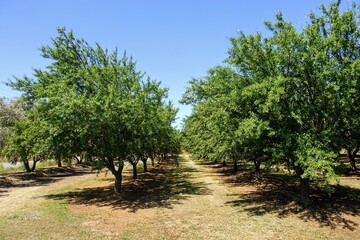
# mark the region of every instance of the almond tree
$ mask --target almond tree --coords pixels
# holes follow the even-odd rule
[[[261,33],[247,35],[243,33],[231,39],[232,46],[229,50],[229,57],[226,61],[237,75],[235,78],[228,76],[214,84],[210,74],[204,81],[193,81],[184,97],[184,102],[194,102],[194,111],[185,124],[185,135],[189,138],[188,143],[195,146],[192,150],[201,150],[208,155],[212,151],[221,153],[220,138],[212,138],[224,134],[230,139],[235,138],[237,153],[247,160],[253,160],[257,169],[260,162],[266,161],[268,165],[284,163],[296,173],[300,181],[300,202],[309,202],[309,187],[310,181],[316,182],[335,178],[334,168],[338,165],[338,153],[341,147],[347,147],[352,163],[359,146],[359,33],[359,15],[356,6],[341,13],[339,9],[340,1],[327,7],[322,6],[320,15],[310,14],[310,22],[299,32],[291,22],[286,22],[281,14],[277,14],[275,23],[267,22],[265,24],[269,32],[265,35]],[[232,149],[234,145],[229,141],[224,143],[225,149]],[[228,112],[228,120],[219,117],[222,112]],[[215,131],[215,126],[226,130]],[[190,136],[191,132],[199,135]],[[229,88],[228,83],[233,83]],[[210,146],[211,151],[206,148]]]
[[[51,62],[45,70],[35,69],[33,79],[26,77],[16,79],[8,84],[23,93],[22,99],[32,104],[33,108],[30,113],[29,121],[41,122],[37,128],[45,128],[44,132],[49,132],[48,145],[48,155],[54,157],[60,163],[61,159],[69,158],[80,153],[86,152],[93,167],[97,169],[108,168],[115,177],[115,193],[120,193],[121,189],[122,175],[125,160],[134,155],[140,156],[143,136],[146,132],[143,127],[149,120],[144,113],[155,110],[143,105],[143,99],[152,99],[162,103],[158,106],[165,108],[165,99],[167,90],[159,87],[159,83],[144,79],[144,74],[136,70],[136,63],[124,54],[122,58],[118,58],[117,50],[111,53],[97,44],[96,47],[91,47],[85,40],[75,38],[72,31],[68,32],[63,28],[58,30],[58,37],[52,40],[52,46],[45,46],[41,48],[42,57],[49,59]],[[163,123],[167,125],[170,130],[174,115],[171,120]],[[148,90],[152,88],[157,90]]]

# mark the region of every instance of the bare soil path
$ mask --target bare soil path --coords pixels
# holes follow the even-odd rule
[[[72,208],[75,213],[88,216],[87,226],[94,232],[104,234],[110,239],[242,239],[356,239],[360,232],[355,222],[352,231],[342,225],[338,227],[323,226],[316,221],[310,221],[306,217],[289,214],[280,217],[278,213],[262,211],[262,206],[258,209],[257,205],[242,204],[244,197],[256,191],[256,187],[247,185],[233,186],[224,183],[222,175],[210,167],[192,160],[188,154],[184,153],[179,158],[179,164],[175,171],[166,175],[159,185],[146,182],[152,187],[137,185],[133,192],[126,188],[132,183],[128,182],[124,183],[125,192],[136,195],[136,200],[125,195],[121,200],[106,204],[96,201],[91,204],[86,204],[84,196],[72,198]],[[104,193],[104,189],[93,189],[85,193],[97,195]]]
[[[65,187],[74,185],[75,182],[79,183],[87,180],[94,177],[95,173],[86,172],[86,174],[76,174],[72,175],[71,173],[67,174],[65,178],[63,174],[56,175],[48,178],[48,180],[42,183],[32,183],[35,182],[30,180],[22,181],[27,183],[16,184],[12,187],[0,187],[0,214],[5,213],[13,212],[17,211],[25,206],[30,202],[33,203],[37,200],[42,202],[42,197],[47,194],[51,191],[55,191],[61,189]]]
[[[357,239],[360,233],[357,223],[359,216],[354,215],[347,218],[352,225],[325,226],[316,221],[311,221],[295,214],[289,214],[281,216],[275,212],[265,212],[261,210],[271,208],[271,205],[260,208],[245,201],[245,197],[256,191],[256,187],[244,185],[233,186],[224,182],[223,176],[210,167],[192,160],[187,153],[183,153],[179,158],[178,166],[167,167],[154,169],[148,174],[140,174],[140,180],[131,180],[130,168],[125,171],[124,192],[121,197],[113,195],[112,190],[113,179],[111,174],[87,174],[64,177],[44,185],[8,188],[0,188],[0,217],[8,218],[31,202],[33,206],[47,202],[66,201],[70,212],[77,220],[75,229],[68,220],[63,222],[62,229],[73,229],[86,232],[79,235],[75,232],[71,232],[66,238],[81,239],[228,239]],[[57,239],[62,234],[60,227],[45,235],[35,234],[31,237],[16,237],[7,239]],[[11,219],[12,223],[24,224]],[[37,221],[41,221],[41,215],[37,217]],[[24,225],[31,228],[32,225]]]

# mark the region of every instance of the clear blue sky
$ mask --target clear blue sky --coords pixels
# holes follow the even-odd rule
[[[43,68],[49,63],[40,57],[39,47],[51,43],[51,38],[56,36],[56,27],[65,27],[69,30],[73,30],[76,37],[82,37],[92,45],[96,42],[112,51],[116,46],[121,51],[126,50],[137,62],[137,69],[147,73],[153,79],[161,81],[163,85],[170,88],[169,97],[180,110],[178,115],[179,119],[190,114],[190,108],[177,104],[190,79],[203,77],[208,69],[223,62],[227,55],[227,50],[230,45],[228,38],[236,36],[238,29],[247,33],[253,33],[257,31],[264,31],[263,22],[267,20],[273,21],[275,13],[281,11],[286,19],[292,21],[300,30],[307,20],[307,14],[322,4],[328,5],[331,1],[310,0],[306,1],[276,0],[231,1],[227,0],[161,0],[96,1],[86,0],[64,0],[60,1],[38,0],[29,1],[11,0],[0,0],[0,96],[7,97],[19,96],[3,83],[14,76],[32,75],[32,68]],[[343,5],[347,5],[349,1],[343,0]]]

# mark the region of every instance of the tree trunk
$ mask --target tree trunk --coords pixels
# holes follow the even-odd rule
[[[77,164],[81,164],[83,160],[83,155],[82,153],[79,157],[75,155],[74,156],[75,160],[76,158]]]
[[[260,170],[261,162],[259,161],[254,161],[255,167],[255,173],[259,176],[261,172]]]
[[[236,160],[233,160],[233,171],[236,172],[238,171],[238,167],[237,162]]]
[[[147,159],[142,159],[144,172],[148,172],[147,165]]]
[[[109,158],[107,159],[102,159],[105,161],[106,165],[106,166],[112,173],[115,177],[114,192],[116,194],[120,194],[121,192],[122,174],[122,170],[123,172],[124,165],[123,161],[119,162],[119,166],[117,170],[116,169],[113,158]]]
[[[355,158],[357,153],[359,149],[357,147],[354,151],[353,153],[351,148],[348,148],[347,150],[350,163],[352,171],[357,171],[356,163]]]
[[[33,163],[31,169],[31,171],[34,171],[36,166],[36,163],[39,161],[35,158],[33,158]]]
[[[355,159],[355,155],[349,154],[349,158],[352,170],[354,171],[358,171],[357,170]]]
[[[306,204],[310,203],[310,199],[309,190],[310,186],[309,185],[309,179],[305,178],[300,178],[300,202]]]
[[[151,158],[152,167],[156,166],[155,165],[154,157]]]
[[[115,181],[114,190],[115,194],[120,194],[121,192],[122,175],[122,171],[120,171],[118,170],[115,175]]]
[[[137,163],[132,163],[133,169],[133,179],[137,179]]]
[[[222,165],[224,167],[226,167],[226,162],[227,161],[223,160]]]
[[[24,165],[26,172],[31,172],[31,169],[28,161],[27,160],[23,162],[24,164]]]
[[[58,167],[62,167],[62,164],[60,156],[58,159],[57,157],[57,163]]]

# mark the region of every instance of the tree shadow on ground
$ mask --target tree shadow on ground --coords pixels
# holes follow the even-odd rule
[[[19,172],[2,174],[0,181],[0,188],[10,188],[25,187],[40,186],[49,184],[60,180],[65,177],[78,176],[93,173],[89,167],[74,166],[72,167],[56,167],[40,169],[33,172]]]
[[[259,216],[271,213],[275,213],[280,217],[295,216],[305,221],[314,221],[318,223],[322,226],[326,226],[334,229],[338,227],[345,228],[351,230],[355,230],[359,223],[352,218],[360,216],[360,189],[352,188],[340,185],[330,186],[328,189],[312,186],[310,193],[312,202],[306,206],[298,202],[299,196],[299,187],[296,177],[284,174],[263,174],[260,178],[256,178],[254,174],[248,172],[239,174],[232,177],[226,177],[225,182],[233,184],[237,186],[253,186],[254,191],[238,194],[239,199],[225,203],[234,207],[241,207],[241,211],[246,210],[251,216]]]
[[[0,197],[5,196],[9,195],[6,193],[9,191],[5,190],[0,190]]]
[[[181,201],[189,198],[193,195],[205,195],[212,194],[204,182],[190,182],[192,169],[184,169],[180,170],[173,166],[170,167],[165,164],[155,169],[150,170],[150,172],[139,174],[138,179],[125,181],[122,186],[122,193],[116,196],[112,187],[114,182],[109,182],[109,186],[101,187],[87,188],[65,193],[49,195],[46,198],[55,200],[66,199],[71,203],[82,205],[109,206],[115,209],[126,209],[131,212],[135,212],[140,209],[145,209],[161,207],[162,208],[172,208],[174,204],[181,204]]]

